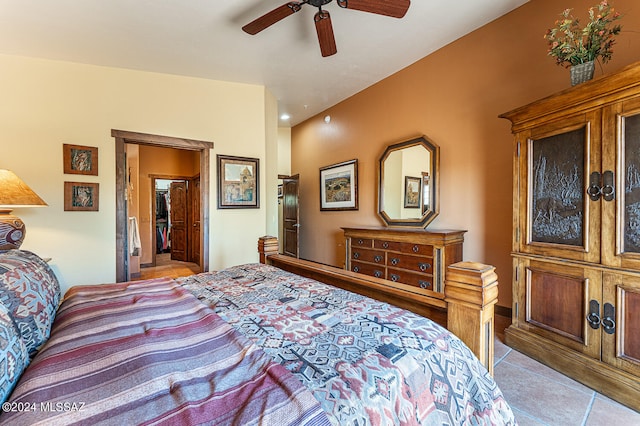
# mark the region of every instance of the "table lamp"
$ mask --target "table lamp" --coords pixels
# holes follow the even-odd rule
[[[12,172],[8,170],[0,169],[0,250],[18,249],[21,245],[26,234],[26,229],[22,220],[11,213],[14,208],[42,206],[48,205],[28,186]]]

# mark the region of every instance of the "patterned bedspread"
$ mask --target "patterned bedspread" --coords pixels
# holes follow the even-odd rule
[[[295,377],[231,327],[210,309],[171,279],[160,279],[143,282],[71,288],[59,310],[49,340],[36,356],[16,387],[9,401],[4,404],[0,424],[15,425],[97,424],[126,425],[140,424],[207,425],[330,425],[329,421],[313,396]]]
[[[458,338],[430,320],[384,303],[339,289],[262,264],[251,264],[231,268],[218,272],[200,274],[177,280],[186,288],[211,305],[222,318],[254,342],[307,386],[336,425],[493,425],[516,424],[512,413],[494,380],[473,354]]]

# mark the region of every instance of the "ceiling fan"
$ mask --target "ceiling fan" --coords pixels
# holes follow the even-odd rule
[[[301,10],[302,6],[307,4],[318,8],[318,12],[315,14],[314,19],[315,24],[322,56],[324,57],[332,55],[337,52],[331,19],[329,12],[321,8],[334,0],[305,0],[297,2],[291,1],[265,14],[241,28],[247,33],[254,35],[285,18]],[[410,0],[336,0],[338,4],[341,8],[350,9],[368,12],[392,17],[401,18],[405,15],[410,5]]]

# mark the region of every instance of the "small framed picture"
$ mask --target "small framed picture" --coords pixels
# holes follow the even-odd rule
[[[324,167],[320,169],[320,210],[358,210],[358,190],[357,186],[358,182],[358,164],[357,159]]]
[[[255,158],[238,157],[222,155],[217,155],[218,209],[237,208],[259,208],[259,159]]]
[[[420,204],[422,187],[422,179],[419,177],[415,177],[405,176],[404,208],[419,208]]]
[[[282,198],[283,196],[283,184],[279,184],[277,188],[277,194],[278,198]]]
[[[98,175],[98,148],[86,146],[63,144],[63,166],[65,174]]]
[[[64,211],[99,211],[99,183],[71,182],[64,182]]]

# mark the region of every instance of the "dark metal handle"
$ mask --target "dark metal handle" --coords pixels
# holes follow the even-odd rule
[[[419,251],[419,247],[418,245],[414,245],[412,248],[412,250],[414,253],[418,253]]]
[[[357,266],[355,266],[352,268],[353,272],[359,272],[360,268]]]
[[[400,278],[400,276],[395,274],[391,274],[390,279],[395,282],[399,280]]]
[[[600,309],[599,304],[596,300],[591,300],[589,303],[589,312],[586,318],[590,326],[594,329],[598,329],[601,323],[601,320],[599,314]]]
[[[392,258],[391,260],[391,264],[395,266],[396,265],[400,262],[399,258]]]
[[[358,245],[362,245],[364,244],[364,240],[363,239],[359,239],[358,241]]]
[[[377,256],[374,256],[374,261],[377,263],[381,262],[383,259],[383,257],[379,255],[375,255]]]
[[[602,327],[605,333],[610,334],[614,334],[616,326],[615,319],[615,307],[609,303],[605,303],[604,308],[604,317],[602,320]]]
[[[379,278],[382,276],[382,271],[380,271],[376,270],[374,273],[374,277]]]
[[[612,171],[605,171],[603,175],[603,185],[600,191],[604,200],[607,201],[611,201],[615,199],[614,175]]]
[[[353,256],[354,259],[358,259],[360,256],[359,252],[354,252],[352,256]]]
[[[598,201],[601,195],[600,176],[599,172],[596,171],[591,173],[589,181],[589,185],[587,189],[587,193],[592,201]]]
[[[430,282],[426,281],[419,280],[419,284],[422,289],[428,289],[432,288],[432,286]]]
[[[386,249],[389,247],[389,243],[385,241],[386,242],[383,242],[382,246],[385,250]]]
[[[431,264],[427,263],[418,263],[420,271],[424,271],[423,272],[431,268]]]

